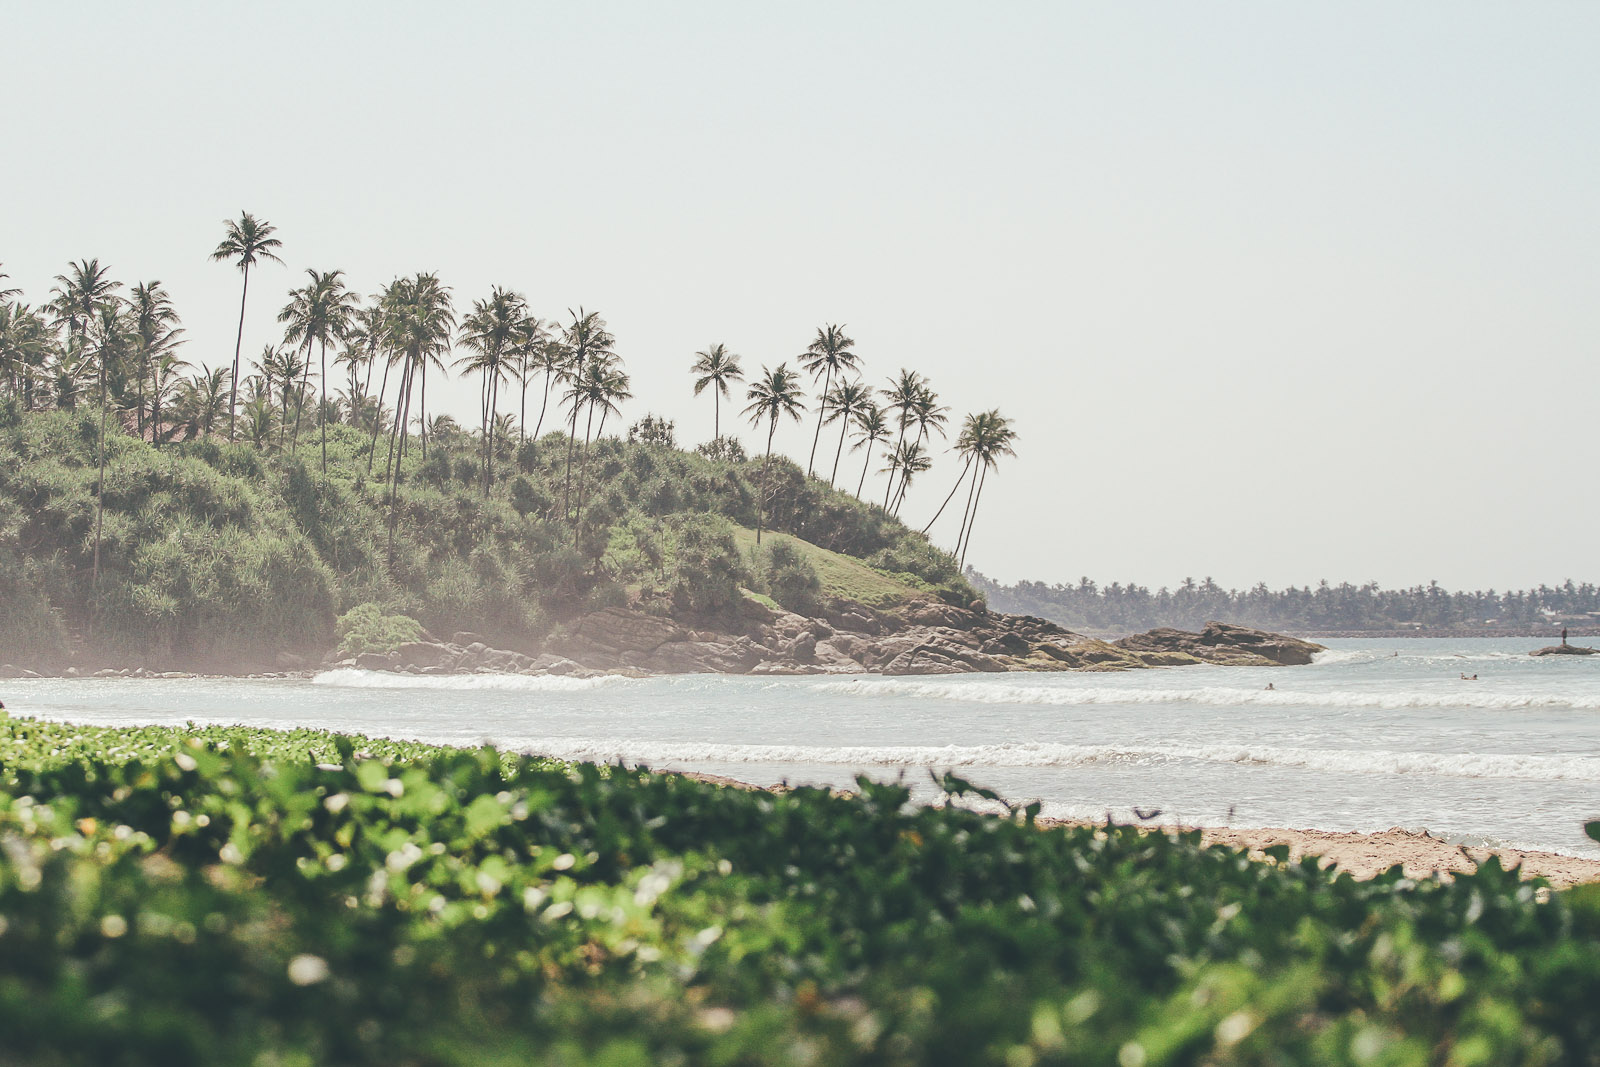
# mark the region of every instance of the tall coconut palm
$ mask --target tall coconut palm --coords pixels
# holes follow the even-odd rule
[[[720,437],[720,398],[730,397],[730,383],[740,382],[744,379],[739,356],[728,351],[725,344],[717,343],[695,354],[696,360],[690,371],[697,376],[694,385],[694,395],[699,396],[708,386],[712,387],[714,402],[714,440]]]
[[[513,343],[514,374],[519,386],[520,402],[518,420],[518,447],[526,440],[526,419],[527,395],[530,378],[536,376],[542,371],[549,373],[543,354],[551,345],[549,329],[550,324],[532,315],[527,315],[523,320]],[[546,396],[549,380],[547,375],[546,382]]]
[[[401,370],[394,411],[395,415],[385,476],[390,485],[392,546],[392,501],[399,474],[398,459],[404,456],[406,442],[405,428],[410,424],[411,395],[420,378],[423,388],[418,418],[425,421],[425,375],[429,363],[443,370],[443,356],[448,353],[456,319],[449,288],[442,285],[435,274],[420,273],[411,278],[398,279],[387,288],[382,299],[386,310],[386,336]]]
[[[873,449],[877,443],[888,439],[892,434],[887,420],[882,409],[869,400],[855,420],[856,429],[855,442],[852,446],[852,451],[865,448],[866,452],[858,485],[857,497],[861,498],[864,488],[864,480],[870,465]]]
[[[569,309],[572,321],[563,328],[562,347],[566,358],[561,373],[564,381],[573,384],[566,395],[572,406],[569,434],[563,501],[564,515],[570,518],[572,468],[579,412],[586,400],[584,392],[576,386],[590,362],[606,363],[615,358],[615,339],[607,330],[605,320],[596,312],[587,312],[581,307],[575,312]]]
[[[537,440],[542,430],[542,423],[547,411],[548,402],[553,381],[562,374],[568,359],[563,343],[559,338],[547,337],[547,339],[532,347],[529,374],[535,374],[542,371],[544,375],[543,393],[540,410],[533,436]]]
[[[483,376],[481,391],[481,420],[484,444],[483,469],[483,488],[485,496],[489,495],[493,474],[494,442],[499,387],[505,377],[528,316],[525,297],[495,285],[488,299],[475,301],[471,311],[462,321],[458,342],[474,354],[457,361],[456,365],[466,373],[477,373]]]
[[[745,396],[750,402],[744,410],[752,426],[758,428],[762,421],[768,421],[769,430],[762,472],[762,487],[758,504],[757,544],[760,544],[764,521],[764,511],[769,482],[768,475],[773,440],[780,417],[785,415],[799,422],[806,410],[799,374],[789,369],[786,363],[781,363],[774,369],[768,369],[764,364],[760,377],[752,382]]]
[[[182,342],[183,330],[178,326],[180,320],[170,296],[158,280],[135,285],[129,295],[129,307],[137,367],[139,400],[137,423],[141,438],[145,428],[145,395],[147,382],[154,388],[154,373],[173,353]],[[152,429],[152,443],[159,446],[158,434]],[[155,417],[152,408],[151,421]]]
[[[938,520],[970,472],[974,461],[974,450],[973,445],[978,416],[969,413],[965,418],[954,449],[965,460],[960,475],[940,507],[921,532],[926,535],[931,528]]]
[[[321,403],[326,401],[328,392],[326,351],[330,340],[342,340],[349,328],[360,297],[344,284],[341,269],[322,273],[307,268],[308,284],[290,292],[290,302],[279,312],[278,321],[286,324],[285,343],[303,345],[307,354],[301,381],[301,397],[296,409],[291,450],[296,450],[305,392],[308,382],[313,343],[320,345],[321,365],[319,388]],[[322,472],[326,474],[326,420],[322,419],[321,432]]]
[[[927,443],[933,433],[937,433],[941,438],[945,436],[945,426],[948,420],[949,407],[938,404],[938,394],[924,381],[916,396],[911,412],[912,421],[918,428],[917,443]]]
[[[4,362],[12,391],[21,397],[23,410],[33,410],[36,384],[41,383],[55,343],[54,332],[40,313],[23,304],[0,304],[0,357]]]
[[[177,427],[164,426],[163,418],[170,416],[171,403],[181,382],[181,371],[190,364],[168,351],[155,357],[150,368],[151,437],[152,445],[157,448],[165,441],[170,440]]]
[[[98,585],[107,457],[106,434],[108,378],[111,367],[125,361],[128,347],[127,324],[121,305],[113,299],[105,299],[95,305],[95,313],[86,325],[85,337],[95,343],[99,382],[99,397],[100,415],[98,441],[98,477],[96,487],[96,513],[92,579],[98,609]]]
[[[850,382],[840,381],[825,398],[829,413],[826,417],[828,424],[838,420],[841,425],[835,460],[830,476],[830,487],[834,486],[846,434],[849,428],[868,406],[873,404],[871,389],[858,379]]]
[[[885,470],[898,470],[900,479],[890,514],[897,516],[906,495],[915,476],[930,469],[932,461],[923,444],[918,441],[903,441],[896,449],[889,466]]]
[[[67,326],[69,347],[75,334],[82,343],[84,336],[91,327],[101,305],[111,300],[122,284],[109,278],[109,267],[102,267],[96,258],[69,263],[69,272],[55,277],[57,285],[52,290],[54,297],[50,306],[61,322]]]
[[[573,387],[580,395],[587,415],[579,478],[578,505],[574,526],[580,526],[587,492],[587,464],[595,411],[600,411],[600,425],[593,435],[596,440],[603,431],[604,423],[609,415],[619,412],[619,402],[632,397],[630,377],[621,368],[621,361],[613,355],[609,358],[594,358],[587,363]]]
[[[799,359],[814,381],[819,377],[823,378],[818,415],[818,421],[807,469],[807,477],[811,475],[821,429],[828,406],[828,399],[832,378],[846,371],[858,371],[860,357],[852,351],[855,342],[844,333],[842,325],[830,324],[818,328],[816,336]]]
[[[969,503],[963,518],[963,529],[958,537],[959,565],[964,568],[965,555],[970,544],[973,525],[988,471],[995,468],[1001,456],[1015,456],[1014,445],[1017,435],[1009,419],[999,414],[998,410],[991,410],[978,416],[973,427],[969,447],[980,472],[969,492]]]
[[[240,315],[230,388],[229,409],[229,439],[234,436],[242,337],[250,267],[260,260],[282,262],[272,250],[281,247],[281,241],[271,236],[276,228],[264,220],[258,220],[248,212],[242,212],[239,221],[224,220],[227,234],[210,256],[213,261],[234,261],[243,274]]]
[[[894,413],[897,430],[896,444],[892,452],[883,507],[888,510],[898,468],[895,464],[905,437],[906,430],[913,420],[913,414],[919,402],[926,383],[919,373],[902,368],[896,376],[890,379],[890,387],[880,390],[887,411]]]

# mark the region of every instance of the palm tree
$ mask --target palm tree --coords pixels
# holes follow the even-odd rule
[[[897,516],[914,476],[930,469],[932,461],[921,443],[916,441],[903,441],[896,449],[891,459],[891,465],[885,468],[886,472],[898,469],[900,476],[899,487],[894,498],[894,506],[890,513]]]
[[[536,370],[543,370],[545,377],[541,407],[533,437],[537,439],[542,429],[542,423],[545,416],[553,378],[562,374],[568,358],[564,346],[560,339],[548,338],[533,347],[531,369]]]
[[[242,212],[239,221],[223,220],[227,230],[224,238],[210,256],[213,261],[235,261],[243,275],[240,316],[230,389],[229,408],[229,439],[234,436],[240,358],[242,350],[242,334],[248,286],[249,268],[259,260],[282,262],[271,250],[281,247],[281,242],[271,236],[276,228],[264,220],[258,220],[247,212]]]
[[[975,490],[969,487],[969,505],[963,517],[963,532],[958,538],[959,566],[964,567],[965,556],[970,543],[973,524],[988,470],[996,468],[1000,456],[1015,456],[1014,445],[1017,435],[1011,427],[1010,420],[999,414],[998,409],[980,414],[974,427],[970,448],[982,474],[975,480]]]
[[[739,356],[728,351],[724,344],[717,343],[695,354],[696,360],[691,369],[692,373],[698,375],[694,384],[694,395],[698,397],[707,386],[713,386],[714,408],[714,439],[720,438],[720,398],[730,396],[729,383],[744,380]]]
[[[216,422],[220,420],[224,412],[225,394],[229,386],[225,378],[226,368],[211,369],[203,366],[200,371],[179,385],[176,403],[180,416],[186,424],[189,438],[210,434]]]
[[[802,364],[812,378],[823,377],[818,423],[807,469],[807,477],[811,475],[821,428],[828,405],[829,388],[834,374],[858,370],[859,358],[852,350],[855,341],[844,334],[842,325],[831,324],[818,328],[816,336],[800,358]]]
[[[841,429],[834,463],[830,477],[830,488],[834,485],[847,431],[860,414],[872,403],[872,391],[859,380],[849,382],[840,381],[824,399],[829,411],[825,422],[841,421]]]
[[[887,440],[891,435],[883,410],[869,400],[855,421],[857,430],[856,439],[852,447],[852,452],[865,447],[866,453],[856,496],[861,497],[864,487],[864,479],[869,468],[873,449],[876,443]]]
[[[145,424],[144,389],[147,380],[154,387],[154,372],[168,359],[176,359],[172,352],[182,343],[181,336],[184,332],[178,325],[180,320],[169,295],[158,280],[134,285],[129,298],[138,374],[138,427],[142,438]],[[159,445],[156,431],[152,429],[152,443]],[[155,417],[153,406],[151,416],[152,423]]]
[[[86,337],[91,331],[97,344],[100,418],[98,440],[98,477],[96,487],[96,514],[92,577],[98,609],[98,583],[107,455],[106,444],[107,394],[109,368],[116,362],[120,363],[126,357],[127,325],[122,309],[114,299],[105,299],[95,305],[95,313],[85,327]],[[115,283],[107,285],[107,293]]]
[[[0,357],[5,363],[12,392],[21,395],[23,410],[33,410],[36,379],[41,378],[55,344],[54,332],[41,314],[22,304],[0,304]]]
[[[527,319],[527,306],[524,296],[495,285],[488,299],[475,301],[471,313],[462,320],[459,343],[476,354],[459,359],[456,364],[467,373],[482,373],[481,408],[484,444],[483,473],[484,495],[488,495],[492,481],[495,427],[499,386],[506,376],[508,357],[513,355]]]
[[[551,369],[545,360],[544,354],[552,345],[547,323],[529,314],[523,320],[514,341],[513,352],[516,361],[514,373],[519,384],[520,406],[518,421],[518,441],[519,447],[527,437],[525,428],[528,384],[530,375],[542,370],[546,370],[546,401],[548,397],[549,375]]]
[[[348,330],[360,297],[344,285],[341,270],[319,273],[308,268],[309,283],[290,292],[290,302],[279,312],[278,321],[286,323],[285,342],[291,344],[305,343],[306,357],[301,384],[301,394],[296,410],[292,450],[297,449],[298,434],[310,367],[311,348],[314,342],[320,344],[321,356],[320,391],[321,403],[327,400],[327,347],[330,340],[342,339]],[[321,432],[322,472],[326,473],[326,420],[322,419]]]
[[[758,505],[757,543],[760,544],[764,520],[764,509],[768,485],[768,472],[774,434],[781,415],[787,415],[798,422],[806,410],[798,373],[789,369],[786,363],[781,363],[774,369],[762,368],[761,376],[750,385],[745,398],[750,401],[743,413],[748,416],[753,427],[758,428],[763,419],[769,422],[768,440],[762,471],[763,484]]]
[[[171,353],[163,353],[156,357],[150,368],[151,399],[151,444],[158,448],[163,441],[169,440],[175,431],[175,427],[163,428],[163,410],[170,408],[169,402],[180,385],[180,371],[190,365]]]
[[[898,432],[895,448],[891,453],[891,463],[887,470],[889,475],[883,507],[888,510],[897,470],[895,463],[900,453],[900,446],[904,443],[905,431],[911,422],[925,386],[925,381],[919,373],[902,368],[897,376],[890,379],[890,387],[879,390],[885,401],[886,410],[895,412]]]
[[[938,394],[924,381],[916,396],[911,412],[911,418],[918,428],[917,442],[922,444],[929,439],[931,430],[944,437],[949,407],[938,404]]]
[[[385,290],[383,297],[386,317],[385,335],[402,371],[394,411],[395,415],[385,476],[390,485],[391,503],[399,472],[398,458],[403,458],[406,444],[405,428],[410,424],[410,403],[413,390],[421,376],[422,390],[419,417],[425,425],[425,376],[429,362],[443,370],[443,357],[448,351],[456,320],[449,290],[432,273],[420,273],[409,279],[398,279]],[[426,434],[422,437],[425,455]]]
[[[631,379],[621,368],[620,360],[613,353],[589,359],[571,382],[562,402],[572,404],[574,411],[582,410],[586,413],[584,442],[579,457],[580,470],[574,528],[580,524],[586,495],[587,477],[587,460],[591,439],[597,439],[608,416],[619,411],[618,402],[631,397]],[[593,423],[596,410],[600,412],[601,420],[598,433]]]
[[[21,294],[21,289],[13,287],[9,288],[0,287],[0,305],[9,302]],[[0,279],[4,279],[10,277],[3,269],[3,264],[0,264]]]
[[[569,435],[563,503],[564,515],[570,518],[571,479],[576,430],[579,411],[586,399],[586,394],[577,387],[585,369],[591,362],[607,363],[615,358],[615,338],[608,332],[604,319],[596,312],[586,312],[581,306],[576,312],[568,309],[573,321],[563,328],[562,346],[566,357],[561,372],[563,379],[571,384],[566,398],[573,405]]]
[[[279,411],[278,430],[278,446],[281,451],[288,424],[288,415],[291,398],[294,402],[297,412],[303,407],[306,387],[301,383],[309,366],[309,360],[301,358],[299,347],[275,349],[269,346],[264,348],[262,356],[254,365],[265,380],[265,391],[270,403],[274,382],[278,388]]]
[[[74,335],[83,336],[90,327],[99,307],[110,299],[122,283],[109,279],[109,267],[101,267],[97,258],[69,263],[69,273],[54,277],[57,284],[52,291],[55,297],[50,306],[68,327],[69,345]]]

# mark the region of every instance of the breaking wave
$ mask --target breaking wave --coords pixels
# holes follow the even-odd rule
[[[1434,753],[1375,750],[1321,750],[1250,745],[1116,746],[1023,742],[976,745],[922,746],[825,746],[671,742],[609,738],[559,738],[543,740],[531,746],[540,754],[566,760],[671,765],[722,763],[807,764],[865,767],[984,767],[1037,768],[1084,766],[1094,764],[1154,765],[1181,761],[1314,769],[1322,772],[1561,781],[1600,781],[1600,758],[1488,753]]]
[[[586,678],[575,678],[557,675],[486,674],[418,675],[340,668],[318,674],[311,679],[314,685],[348,688],[449,690],[460,691],[573,692],[637,683],[635,679],[611,675]]]
[[[1404,691],[1395,692],[1262,690],[1225,687],[1171,689],[1118,686],[1083,687],[1018,685],[1005,682],[952,683],[858,678],[815,685],[816,691],[851,696],[1006,704],[1072,706],[1107,704],[1153,705],[1186,703],[1213,706],[1241,706],[1403,709],[1412,708],[1469,708],[1493,710],[1544,708],[1600,709],[1600,694],[1582,696],[1494,692],[1489,690],[1436,692]]]

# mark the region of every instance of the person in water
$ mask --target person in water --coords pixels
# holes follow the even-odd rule
[[[1265,688],[1268,691],[1274,691],[1275,687],[1273,683],[1269,682]]]

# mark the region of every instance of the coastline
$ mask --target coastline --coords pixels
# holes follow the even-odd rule
[[[1283,845],[1289,847],[1292,862],[1307,856],[1319,857],[1322,867],[1336,867],[1360,881],[1371,879],[1399,864],[1408,878],[1423,879],[1437,874],[1447,879],[1457,873],[1469,873],[1494,855],[1506,869],[1517,868],[1524,878],[1544,878],[1555,889],[1600,882],[1600,860],[1536,850],[1459,846],[1425,832],[1395,827],[1379,832],[1335,831],[1287,828],[1196,827],[1153,823],[1136,827],[1147,832],[1171,833],[1199,829],[1205,845],[1220,845],[1247,851],[1253,859],[1266,860],[1265,849]],[[680,776],[715,785],[751,791],[782,792],[788,787],[764,787],[722,775],[691,771],[672,771]],[[1098,822],[1040,816],[1035,823],[1042,828],[1095,826]]]

